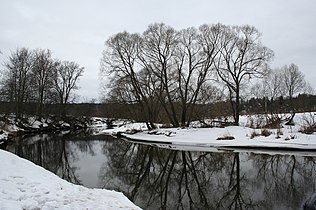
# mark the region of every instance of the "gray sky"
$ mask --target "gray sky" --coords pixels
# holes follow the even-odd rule
[[[9,56],[11,52],[20,47],[51,49],[54,57],[64,60],[75,61],[85,68],[85,72],[80,81],[81,88],[77,93],[84,99],[99,98],[99,69],[104,43],[110,36],[125,30],[129,32],[143,32],[149,24],[162,22],[177,29],[181,29],[193,26],[197,27],[203,24],[213,24],[218,22],[229,25],[240,25],[247,24],[255,26],[262,34],[262,43],[275,52],[275,57],[271,67],[280,67],[287,64],[296,63],[312,85],[316,89],[316,0],[266,0],[262,1],[244,0],[223,0],[219,1],[207,0],[111,0],[15,0],[0,0],[0,52],[0,61],[2,62]]]

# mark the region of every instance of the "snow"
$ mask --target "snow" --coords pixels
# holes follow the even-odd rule
[[[8,136],[8,132],[4,131],[0,129],[0,143],[2,139],[3,140],[6,140]]]
[[[4,143],[8,138],[8,132],[0,129],[0,145],[1,147],[3,143],[4,145]]]
[[[35,129],[39,129],[41,127],[46,127],[49,125],[43,121],[44,122],[42,122],[38,120],[34,117],[29,117],[27,120],[29,125],[31,125],[31,127]]]
[[[89,189],[82,186],[72,184],[60,178],[48,171],[28,161],[6,151],[0,150],[0,157],[1,161],[0,170],[0,209],[74,209],[141,209],[136,206],[121,193],[102,189]]]
[[[295,133],[295,139],[284,140],[291,135],[290,134],[284,133],[280,139],[276,139],[275,131],[271,135],[267,137],[261,136],[256,137],[252,139],[250,137],[252,132],[254,132],[254,129],[244,127],[236,126],[231,126],[224,128],[200,128],[196,129],[192,128],[186,129],[174,128],[166,129],[162,132],[161,130],[160,133],[168,133],[168,135],[152,135],[147,132],[141,132],[134,134],[124,134],[122,135],[130,139],[173,144],[180,145],[189,145],[193,146],[196,145],[203,146],[226,147],[232,146],[237,147],[264,147],[287,148],[310,149],[316,149],[316,140],[315,135],[307,135],[299,133]],[[228,136],[232,136],[236,139],[230,140],[217,140],[217,138],[222,137],[226,137]],[[170,136],[169,133],[173,133]],[[255,132],[260,132],[260,130]]]
[[[254,120],[262,120],[260,116],[242,116],[241,118],[240,126],[230,126],[223,128],[214,127],[210,128],[196,128],[192,127],[188,128],[178,128],[158,129],[154,131],[148,131],[145,129],[138,129],[142,131],[134,134],[124,133],[121,135],[125,138],[143,143],[159,144],[159,146],[164,146],[160,144],[172,145],[172,147],[202,147],[211,148],[209,147],[218,148],[238,148],[259,149],[304,150],[316,150],[316,134],[304,134],[299,132],[308,116],[313,118],[314,113],[308,115],[304,113],[296,115],[294,119],[295,125],[293,126],[282,124],[282,129],[257,129],[246,127],[249,123],[250,119],[254,124]],[[261,135],[262,131],[267,131],[271,133],[270,135],[266,136]],[[221,138],[225,139],[227,137],[233,137],[233,140],[217,140]],[[196,126],[199,123],[191,123]],[[129,127],[133,127],[131,124]]]
[[[146,123],[138,123],[125,120],[115,120],[113,123],[113,127],[112,129],[108,129],[108,125],[105,122],[105,120],[97,120],[89,126],[92,129],[93,135],[100,135],[98,134],[107,135],[114,135],[120,132],[128,132],[134,130],[147,130]]]

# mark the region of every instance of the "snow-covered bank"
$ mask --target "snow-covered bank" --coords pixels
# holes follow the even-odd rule
[[[147,130],[146,124],[144,123],[139,123],[124,119],[111,119],[105,118],[93,117],[90,119],[90,123],[89,127],[92,131],[92,135],[97,135],[101,134],[110,135],[114,135],[120,132],[126,132],[132,130]]]
[[[48,171],[28,161],[6,151],[0,150],[0,157],[1,161],[0,168],[0,209],[74,209],[141,209],[136,206],[121,193],[102,189],[89,189],[82,186],[72,184],[62,179]]]
[[[4,140],[8,138],[8,132],[1,130],[0,131],[0,144],[2,139],[3,140]]]
[[[123,137],[140,142],[169,144],[181,146],[191,146],[208,147],[223,148],[227,147],[246,148],[264,148],[287,149],[316,150],[316,135],[309,135],[298,133],[293,133],[289,134],[288,132],[284,131],[283,137],[277,139],[275,134],[271,130],[272,134],[269,136],[258,136],[254,138],[250,138],[253,132],[260,132],[253,129],[239,126],[231,126],[224,128],[197,128],[179,129],[173,128],[160,130],[158,135],[156,134],[149,134],[152,132],[140,132],[133,134],[121,134]],[[221,138],[225,139],[225,137],[234,137],[234,139],[228,140],[217,140]],[[290,139],[291,135],[295,135],[295,139]]]
[[[68,116],[64,117],[54,116],[50,116],[43,118],[39,118],[35,116],[26,116],[22,118],[17,118],[14,114],[10,115],[6,115],[0,114],[0,129],[12,134],[20,132],[23,133],[31,133],[46,132],[62,130],[74,130],[79,129],[86,128],[90,122],[90,118],[84,117],[78,117]]]
[[[258,150],[259,149],[263,150],[267,149],[280,150],[297,150],[316,151],[316,134],[305,134],[300,132],[305,125],[306,118],[311,116],[314,121],[314,113],[310,114],[300,113],[295,116],[294,121],[295,125],[285,125],[285,123],[281,124],[279,129],[265,129],[267,128],[256,129],[248,127],[249,124],[258,123],[255,121],[261,121],[258,116],[241,116],[241,126],[228,126],[224,128],[215,127],[209,128],[199,128],[195,127],[185,128],[177,128],[159,129],[152,131],[147,131],[145,125],[146,124],[134,123],[125,125],[119,128],[100,131],[98,133],[113,134],[118,133],[129,140],[163,146],[163,144],[169,144],[168,148],[193,147],[197,147],[203,150],[206,148],[218,148],[222,149],[233,148]],[[134,129],[141,132],[131,132]]]

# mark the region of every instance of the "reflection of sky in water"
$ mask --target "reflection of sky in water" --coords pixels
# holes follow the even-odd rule
[[[87,187],[92,188],[96,188],[101,186],[98,186],[98,177],[101,166],[107,161],[107,158],[102,151],[104,146],[107,143],[104,141],[90,141],[91,145],[91,149],[93,153],[86,151],[83,152],[79,150],[81,149],[76,149],[76,154],[78,158],[70,165],[72,165],[77,168],[76,173],[76,174],[81,182],[81,184]],[[75,144],[71,146],[76,146]]]

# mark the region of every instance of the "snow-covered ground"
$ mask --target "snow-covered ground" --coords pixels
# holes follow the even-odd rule
[[[92,133],[92,135],[100,135],[98,134],[105,135],[112,135],[116,134],[120,132],[127,132],[133,130],[143,130],[143,131],[147,130],[146,124],[144,123],[133,122],[128,120],[120,119],[118,119],[112,122],[113,127],[110,130],[109,128],[107,122],[106,124],[106,120],[107,119],[94,117],[90,119],[92,121],[89,127],[91,129]]]
[[[203,150],[206,148],[232,148],[265,149],[274,149],[291,150],[295,149],[302,150],[316,150],[316,134],[304,134],[299,131],[306,125],[306,121],[309,120],[312,124],[315,117],[314,113],[300,113],[295,116],[294,121],[295,125],[290,126],[283,123],[280,129],[270,129],[258,128],[256,129],[248,127],[250,124],[255,125],[264,124],[264,120],[262,116],[241,116],[240,121],[240,126],[230,126],[223,128],[214,127],[210,128],[198,128],[199,123],[193,122],[191,128],[178,128],[158,129],[154,131],[147,131],[145,124],[137,123],[126,124],[126,125],[112,129],[98,131],[99,133],[114,134],[118,132],[130,131],[134,129],[141,131],[133,134],[125,133],[121,134],[130,140],[133,140],[144,143],[158,144],[164,144],[171,148],[175,146],[178,148],[181,147],[198,147]],[[228,138],[231,140],[224,140]]]
[[[23,209],[96,209],[141,209],[136,206],[121,193],[102,189],[89,189],[82,186],[72,184],[60,178],[48,171],[28,161],[6,151],[0,150],[0,158],[1,162],[0,167],[0,209],[16,210]]]

